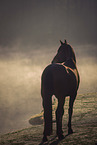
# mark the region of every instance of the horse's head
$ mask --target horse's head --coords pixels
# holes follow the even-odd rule
[[[64,43],[60,40],[61,45],[58,50],[56,55],[52,61],[52,63],[58,63],[67,62],[65,61],[72,58],[76,63],[76,61],[75,54],[72,47],[68,44],[67,43],[66,39]]]

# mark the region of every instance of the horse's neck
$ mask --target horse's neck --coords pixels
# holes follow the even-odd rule
[[[76,64],[74,60],[72,59],[68,59],[65,63],[64,61],[64,65],[73,69],[76,69]]]

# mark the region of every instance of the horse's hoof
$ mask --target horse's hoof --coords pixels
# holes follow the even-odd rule
[[[46,136],[44,136],[42,140],[42,142],[47,142],[48,140]]]
[[[70,128],[68,131],[68,134],[72,134],[73,132],[72,128],[71,130]]]
[[[58,135],[58,139],[61,140],[65,139],[64,138],[64,135],[62,134],[60,135]]]

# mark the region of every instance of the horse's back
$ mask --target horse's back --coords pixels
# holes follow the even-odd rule
[[[47,91],[44,93],[50,93],[52,95],[61,96],[59,95],[64,96],[68,96],[72,94],[73,92],[77,91],[77,75],[76,70],[77,69],[73,70],[72,69],[67,67],[67,66],[60,64],[51,64],[47,66],[43,72],[42,77],[42,92],[45,91]]]

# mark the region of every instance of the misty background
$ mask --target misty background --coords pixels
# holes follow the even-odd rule
[[[59,40],[67,39],[67,41],[74,49],[76,56],[77,60],[77,64],[81,79],[80,87],[78,93],[78,94],[82,94],[94,92],[97,92],[97,0],[35,0],[0,0],[0,133],[4,133],[31,126],[28,122],[31,116],[41,112],[42,108],[40,89],[41,85],[41,75],[44,68],[51,62],[57,51],[60,45]]]

